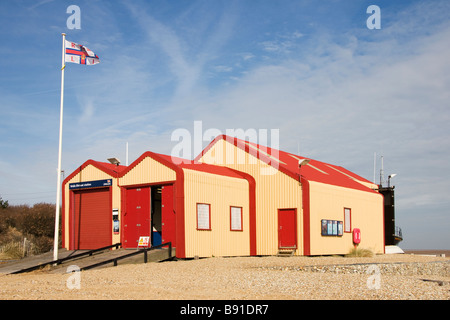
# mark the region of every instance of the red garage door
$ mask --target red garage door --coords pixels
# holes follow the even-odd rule
[[[72,249],[76,250],[81,249],[94,249],[110,245],[112,244],[112,224],[111,203],[109,187],[108,188],[98,189],[75,191],[73,196],[74,202],[73,211],[73,215],[71,220],[72,224],[71,228],[72,232]]]

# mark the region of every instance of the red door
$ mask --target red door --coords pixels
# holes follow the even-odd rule
[[[70,220],[72,224],[70,228],[72,232],[70,249],[75,250],[95,249],[107,246],[112,244],[112,229],[111,206],[111,201],[109,187],[102,189],[97,189],[77,191],[73,192],[73,214]]]
[[[162,227],[161,225],[162,231],[162,243],[170,242],[172,243],[172,247],[176,247],[176,241],[175,243],[176,235],[176,223],[174,207],[173,185],[167,185],[162,187],[161,202],[162,206],[161,210],[162,218],[161,216]]]
[[[151,236],[151,187],[139,187],[137,188],[130,188],[126,189],[126,207],[124,215],[123,230],[123,239],[122,243],[124,248],[137,248],[139,239],[142,236]]]
[[[297,209],[278,209],[278,232],[279,248],[296,248],[297,246],[296,210]]]

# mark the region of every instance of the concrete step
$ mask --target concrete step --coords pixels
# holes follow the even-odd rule
[[[279,250],[278,251],[277,256],[280,257],[290,257],[294,255],[296,249],[281,249]]]

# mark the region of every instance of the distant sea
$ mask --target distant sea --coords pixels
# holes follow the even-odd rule
[[[426,249],[428,250],[422,249],[402,249],[405,253],[410,254],[414,253],[414,254],[433,255],[438,255],[445,254],[446,257],[450,257],[450,250],[440,250]]]

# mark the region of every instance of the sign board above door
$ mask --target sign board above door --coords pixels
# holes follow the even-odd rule
[[[77,189],[94,188],[111,186],[112,184],[112,179],[108,179],[104,180],[88,181],[83,182],[73,183],[69,184],[69,189],[72,190]]]

